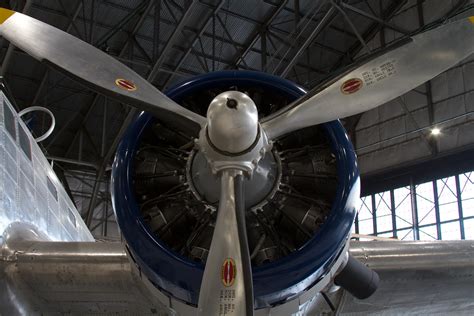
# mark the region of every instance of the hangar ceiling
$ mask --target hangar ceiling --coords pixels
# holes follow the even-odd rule
[[[339,0],[335,1],[285,0],[244,1],[230,0],[85,0],[79,1],[53,0],[2,0],[1,5],[27,14],[61,29],[101,49],[130,67],[161,89],[167,89],[178,82],[199,74],[226,69],[242,69],[267,72],[295,81],[308,90],[313,89],[345,67],[423,29],[439,24],[449,18],[473,15],[474,0]],[[1,39],[0,72],[19,110],[32,105],[45,106],[53,112],[57,121],[56,131],[42,145],[47,157],[53,162],[58,173],[68,185],[77,207],[96,236],[117,237],[108,189],[109,172],[114,150],[124,129],[134,114],[127,105],[115,102],[82,86],[55,70],[48,68]],[[363,178],[374,187],[381,186],[389,173],[393,179],[420,164],[442,159],[447,166],[456,158],[473,152],[474,136],[473,120],[474,102],[474,58],[471,57],[445,73],[399,98],[369,112],[345,119],[344,123],[357,151]],[[47,127],[46,119],[38,120],[33,128],[37,134]],[[439,137],[432,137],[431,130],[435,126],[441,129]]]

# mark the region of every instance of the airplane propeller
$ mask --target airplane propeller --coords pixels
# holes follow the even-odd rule
[[[177,104],[162,93],[150,83],[128,67],[95,47],[67,33],[41,21],[20,13],[0,8],[0,34],[14,45],[38,60],[44,62],[78,80],[83,84],[109,97],[136,107],[141,110],[149,111],[156,116],[167,118],[171,120],[184,120],[193,125],[199,130],[205,121],[204,117]]]
[[[151,113],[165,121],[190,123],[188,129],[196,128],[200,130],[198,145],[221,182],[221,194],[216,225],[202,283],[198,308],[202,315],[219,313],[221,309],[232,308],[227,314],[252,314],[253,304],[250,258],[245,233],[245,212],[243,204],[242,181],[244,175],[250,176],[264,154],[271,148],[272,140],[295,130],[367,111],[393,99],[420,85],[451,67],[474,52],[474,17],[458,20],[416,35],[400,45],[353,68],[327,84],[274,114],[258,122],[255,105],[249,105],[248,97],[238,92],[217,96],[216,111],[208,111],[207,119],[177,104],[132,70],[96,48],[58,29],[28,16],[5,9],[0,9],[0,35],[35,58],[65,72],[101,93]]]
[[[361,65],[356,66],[317,90],[310,92],[306,96],[264,119],[262,125],[269,138],[273,139],[295,130],[361,113],[372,109],[396,98],[413,89],[450,68],[474,52],[474,16],[453,22],[419,34],[412,37],[400,45],[381,55],[373,57]]]

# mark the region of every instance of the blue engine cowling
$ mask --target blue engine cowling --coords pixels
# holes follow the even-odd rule
[[[336,159],[338,182],[336,194],[329,216],[319,231],[298,250],[277,261],[253,268],[253,279],[256,309],[280,304],[295,297],[315,284],[325,276],[336,259],[340,256],[349,236],[355,215],[355,202],[359,195],[359,175],[354,150],[344,129],[339,121],[334,121],[322,125]],[[133,188],[134,160],[142,134],[154,119],[149,113],[141,113],[127,131],[118,148],[112,171],[112,199],[116,217],[131,256],[135,260],[143,274],[160,290],[191,305],[197,305],[204,266],[178,254],[170,249],[158,238],[151,231],[142,218]],[[167,95],[178,103],[191,94],[203,89],[226,87],[243,84],[258,87],[285,95],[291,101],[305,95],[306,91],[294,83],[277,77],[262,73],[245,71],[222,71],[198,76],[184,82],[167,91]]]

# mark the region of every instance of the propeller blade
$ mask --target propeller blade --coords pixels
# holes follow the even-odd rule
[[[149,111],[156,116],[168,120],[179,120],[183,118],[198,126],[192,126],[199,129],[205,122],[205,118],[180,106],[163,94],[151,84],[125,65],[98,49],[77,38],[54,27],[26,15],[6,9],[0,7],[0,35],[36,59],[46,63],[64,72],[77,79],[85,85],[109,97],[114,98],[121,102],[129,104],[141,110]]]
[[[200,290],[198,305],[198,315],[253,315],[253,290],[251,264],[245,225],[245,211],[243,197],[243,177],[239,171],[231,170],[223,170],[221,174],[221,189],[218,213],[215,227]]]
[[[467,57],[474,52],[474,17],[470,17],[447,24],[411,37],[405,45],[397,47],[384,54],[373,58],[360,66],[350,70],[334,80],[324,87],[286,107],[262,121],[262,126],[271,140],[295,130],[364,112],[374,108],[404,94],[445,71]]]

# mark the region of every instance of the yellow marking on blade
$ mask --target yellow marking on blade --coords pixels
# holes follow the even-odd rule
[[[2,8],[0,8],[0,24],[3,24],[9,17],[15,13],[15,11],[10,10]]]
[[[474,16],[470,16],[472,17],[469,17],[470,22],[473,24],[474,24]]]

